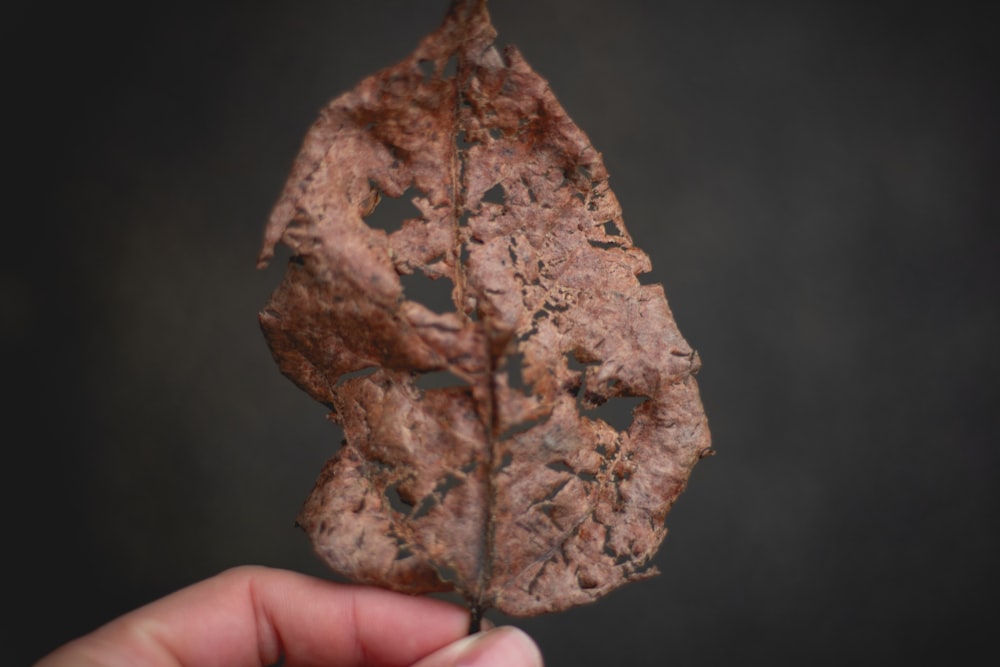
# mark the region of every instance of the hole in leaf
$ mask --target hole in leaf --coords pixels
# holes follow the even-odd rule
[[[464,314],[472,321],[479,321],[481,318],[481,314],[479,306],[479,299],[476,297],[467,295],[463,310]]]
[[[450,279],[442,277],[433,279],[418,269],[410,274],[401,274],[400,277],[406,298],[420,303],[429,309],[437,313],[453,312],[456,308],[452,298],[453,283]]]
[[[560,472],[566,472],[572,474],[577,474],[575,472],[568,464],[561,460],[557,460],[546,463],[546,467],[552,470]]]
[[[459,262],[464,266],[468,266],[471,253],[471,248],[474,246],[482,246],[484,242],[474,237],[473,237],[461,245],[459,255]],[[466,224],[468,213],[459,221],[463,224]]]
[[[428,60],[420,60],[417,64],[423,75],[423,80],[425,83],[432,78],[433,78],[435,70],[435,62]]]
[[[408,547],[404,545],[400,545],[397,550],[397,553],[395,557],[395,561],[403,560],[412,556],[413,556],[412,550]]]
[[[647,397],[637,396],[625,396],[623,397],[612,397],[600,406],[583,412],[584,416],[590,419],[601,419],[620,432],[628,429],[633,419],[632,412],[637,406],[645,401]]]
[[[539,317],[533,317],[531,329],[523,331],[517,334],[517,341],[520,343],[530,340],[538,334],[537,321]],[[525,290],[522,290],[522,294],[525,295]]]
[[[459,581],[459,576],[457,570],[453,567],[447,564],[437,564],[432,561],[431,563],[435,568],[440,579],[445,582],[454,584]]]
[[[447,370],[438,370],[420,374],[416,376],[414,383],[417,387],[424,390],[433,389],[439,389],[451,387],[469,387],[468,383],[463,379]]]
[[[559,472],[565,472],[575,476],[585,482],[592,482],[596,481],[596,475],[588,472],[576,470],[563,461],[560,460],[556,461],[552,461],[546,464],[546,468]],[[550,500],[555,496],[553,495],[549,497]],[[558,489],[562,489],[561,485]]]
[[[483,194],[481,201],[485,203],[501,204],[505,204],[505,193],[501,184],[497,183]]]
[[[466,151],[477,142],[468,142],[467,132],[464,130],[460,130],[456,135],[455,139],[455,143],[458,149],[462,151]]]
[[[394,483],[386,488],[385,492],[385,496],[393,510],[402,514],[407,515],[411,512],[415,504],[414,500],[401,494],[399,489],[400,483]]]
[[[606,235],[611,236],[622,236],[621,230],[617,226],[611,219],[603,224],[603,228]]]
[[[628,556],[620,554],[614,550],[608,542],[605,542],[603,549],[603,553],[614,559],[614,565],[619,566],[630,560]]]
[[[499,440],[506,440],[518,434],[529,430],[538,425],[547,421],[550,415],[545,415],[536,419],[531,419],[515,424],[503,432],[500,436]]]
[[[457,55],[452,55],[447,61],[442,72],[442,78],[447,79],[455,77],[458,71],[458,60]]]
[[[401,228],[404,221],[410,219],[422,219],[422,215],[412,202],[413,197],[422,193],[414,188],[410,188],[397,198],[387,196],[383,192],[379,201],[371,212],[364,219],[367,225],[375,229],[380,229],[390,234]]]
[[[524,357],[523,353],[518,352],[507,356],[506,361],[507,383],[510,388],[515,389],[525,389],[525,384],[523,378],[523,367]]]
[[[605,395],[585,389],[578,396],[577,406],[579,411],[588,410],[593,410],[605,404],[608,398]]]
[[[349,380],[360,377],[365,377],[371,375],[376,371],[376,367],[370,366],[358,370],[345,373],[339,376],[336,382],[338,387]]]
[[[593,239],[588,239],[588,243],[592,246],[598,248],[606,250],[608,249],[620,247],[618,243],[601,241]]]
[[[581,360],[581,356],[586,357],[581,351],[573,351],[565,355],[568,370],[577,375],[564,384],[563,389],[569,393],[577,397],[577,409],[581,412],[593,408],[595,404],[603,402],[604,398],[595,394],[582,391],[585,385],[587,369],[600,364]]]
[[[495,127],[491,127],[488,131],[491,138],[495,140],[502,138],[503,134],[502,129]]]
[[[580,405],[579,396],[582,386],[582,382],[581,378],[573,378],[566,381],[563,385],[563,390],[569,394],[578,398],[577,404],[578,410],[581,409]]]
[[[447,474],[444,480],[438,483],[432,493],[443,501],[448,492],[464,483],[463,482],[462,478],[452,474]]]
[[[580,360],[576,352],[572,352],[565,355],[568,369],[572,371],[581,372],[585,372],[587,365]]]
[[[556,313],[563,312],[569,309],[570,305],[564,301],[560,300],[553,302],[551,298],[544,302],[543,307],[551,313],[554,312]]]
[[[446,258],[446,254],[442,252],[432,257],[426,261],[426,266],[431,266],[439,262],[443,262]]]
[[[559,481],[559,482],[548,491],[543,499],[539,501],[539,504],[543,504],[551,503],[562,490],[568,485],[571,480],[571,476]]]
[[[410,517],[414,520],[421,519],[429,514],[431,509],[437,504],[437,499],[432,495],[428,495],[423,498]]]

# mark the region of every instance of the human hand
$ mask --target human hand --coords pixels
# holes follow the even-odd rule
[[[93,632],[68,643],[42,659],[34,667],[110,667],[142,665],[149,667],[259,667],[280,662],[287,667],[322,665],[326,667],[398,666],[429,667],[542,667],[542,658],[536,645],[525,633],[508,626],[467,637],[468,612],[454,605],[430,598],[410,596],[374,588],[338,584],[283,570],[246,566],[235,568],[181,590],[120,617]]]

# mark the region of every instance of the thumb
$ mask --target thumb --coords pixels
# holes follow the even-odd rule
[[[532,639],[522,631],[511,626],[505,626],[463,638],[439,650],[416,663],[413,667],[543,667],[543,660],[539,649]]]

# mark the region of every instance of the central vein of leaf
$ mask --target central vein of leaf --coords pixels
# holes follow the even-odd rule
[[[483,611],[491,605],[487,592],[490,582],[494,562],[495,505],[496,501],[494,485],[495,463],[498,459],[497,410],[498,393],[495,385],[498,362],[489,333],[489,324],[485,316],[466,312],[468,284],[462,249],[464,242],[463,217],[470,212],[465,183],[465,165],[469,158],[467,150],[462,147],[462,139],[468,129],[471,107],[465,104],[465,96],[474,66],[466,60],[463,48],[459,46],[457,71],[454,80],[453,148],[451,166],[452,191],[454,200],[453,217],[457,310],[471,320],[474,316],[485,332],[483,352],[488,360],[486,380],[487,399],[479,411],[485,439],[484,458],[479,469],[483,475],[486,503],[483,528],[480,534],[478,573],[475,591],[467,592],[471,614],[470,633],[478,631]]]

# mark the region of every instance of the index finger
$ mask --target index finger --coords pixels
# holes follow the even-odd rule
[[[467,612],[457,606],[432,598],[410,596],[374,588],[338,584],[283,570],[244,565],[188,587],[123,616],[60,649],[38,663],[35,667],[56,667],[60,665],[97,665],[208,666],[229,665],[242,667],[272,665],[284,657],[286,665],[328,665],[349,667],[373,664],[408,665],[465,635],[468,624]]]

